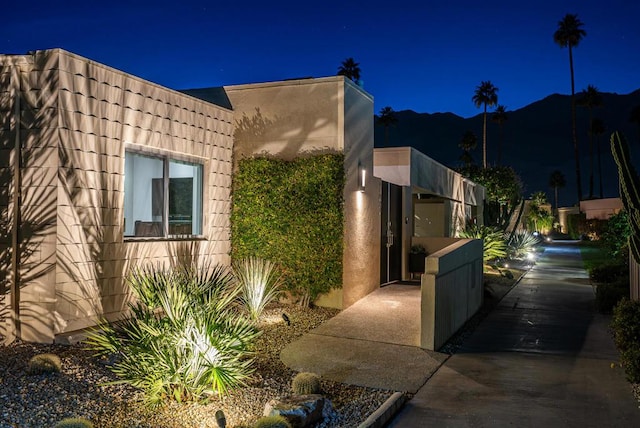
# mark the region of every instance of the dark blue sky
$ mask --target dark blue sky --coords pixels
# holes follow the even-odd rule
[[[568,52],[555,44],[552,37],[558,22],[567,13],[576,13],[583,22],[587,35],[575,51],[576,92],[593,83],[600,91],[628,93],[640,87],[640,2],[627,0],[539,1],[532,2],[478,1],[329,1],[317,2],[293,1],[108,1],[10,1],[2,9],[4,19],[0,29],[0,53],[24,53],[30,50],[59,47],[174,89],[259,82],[298,77],[334,75],[342,60],[350,56],[360,63],[365,90],[374,95],[376,112],[388,104],[396,110],[410,109],[429,113],[450,111],[467,118],[479,113],[470,100],[476,87],[483,80],[491,80],[499,89],[499,102],[514,110],[553,93],[569,94],[570,90]]]

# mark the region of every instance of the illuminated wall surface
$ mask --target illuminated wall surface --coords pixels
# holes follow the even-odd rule
[[[346,155],[344,288],[325,299],[326,305],[348,306],[377,287],[379,263],[379,182],[369,175],[363,192],[358,185],[358,170],[371,174],[373,142],[373,99],[361,89],[342,77],[226,87],[235,111],[176,92],[59,49],[20,55],[0,55],[0,173],[3,179],[0,188],[0,272],[0,335],[9,340],[16,336],[29,341],[51,342],[56,335],[94,325],[99,318],[118,319],[130,300],[123,278],[130,266],[147,263],[168,263],[185,257],[229,264],[229,224],[232,157],[266,152],[285,158],[316,150],[340,151]],[[181,196],[182,203],[164,201],[188,187],[188,198]]]
[[[129,297],[122,277],[130,264],[166,262],[179,256],[228,263],[233,114],[230,110],[201,101],[61,50],[49,50],[27,55],[0,56],[0,172],[2,179],[0,186],[0,270],[3,274],[0,289],[0,334],[10,337],[17,331],[24,340],[48,342],[57,334],[93,325],[99,316],[116,319],[125,308]],[[189,219],[188,231],[198,235],[197,239],[179,240],[162,237],[125,237],[125,227],[131,230],[132,224],[125,224],[124,201],[125,150],[167,160],[173,164],[172,180],[184,181],[187,173],[194,195],[188,202],[193,207],[182,216]],[[152,198],[151,182],[136,181],[138,208]],[[168,225],[167,233],[188,230],[183,225]],[[15,186],[20,188],[20,198],[16,200]]]
[[[379,194],[380,182],[373,177],[373,98],[349,80],[341,76],[318,78],[223,87],[234,110],[236,123],[234,147],[235,160],[245,156],[268,154],[285,159],[320,151],[342,152],[345,156],[346,183],[344,193],[344,233],[343,288],[320,299],[320,304],[342,308],[352,304],[379,286],[380,228]],[[366,174],[365,191],[360,191],[359,171]]]

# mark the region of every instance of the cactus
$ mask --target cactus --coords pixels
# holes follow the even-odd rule
[[[292,382],[292,389],[295,394],[300,395],[316,394],[320,393],[320,379],[318,375],[314,373],[302,372],[297,374],[294,378]]]
[[[631,163],[628,144],[624,136],[618,132],[614,132],[611,137],[611,151],[618,168],[619,180],[620,194],[624,207],[628,214],[631,233],[629,240],[629,247],[632,255],[636,262],[640,264],[640,178]]]
[[[93,428],[93,424],[89,420],[82,418],[66,418],[56,424],[54,428]]]
[[[27,369],[29,374],[36,374],[49,373],[60,372],[62,367],[60,358],[56,355],[52,354],[40,354],[36,355],[29,360]]]
[[[292,428],[292,426],[288,420],[284,417],[279,415],[273,416],[266,416],[259,419],[255,424],[254,428]]]

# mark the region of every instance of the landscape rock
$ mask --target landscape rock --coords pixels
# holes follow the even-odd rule
[[[321,394],[311,394],[307,395],[294,395],[282,397],[271,400],[265,405],[264,414],[266,416],[280,415],[286,418],[291,423],[294,428],[303,428],[310,427],[322,420],[326,400]]]

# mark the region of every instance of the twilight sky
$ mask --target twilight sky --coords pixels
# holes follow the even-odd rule
[[[375,112],[388,105],[395,109],[430,113],[450,111],[467,118],[481,112],[470,101],[476,86],[483,80],[489,80],[499,88],[499,102],[512,111],[553,93],[569,94],[570,90],[568,51],[552,42],[558,21],[567,13],[578,14],[588,35],[574,51],[576,93],[593,83],[600,91],[626,94],[640,87],[640,2],[625,0],[539,0],[534,2],[478,1],[333,1],[193,1],[137,0],[102,2],[68,0],[59,2],[32,0],[7,2],[1,9],[5,18],[0,26],[0,53],[25,53],[30,50],[59,47],[174,89],[260,82],[300,77],[321,77],[335,74],[342,60],[350,56],[360,63],[365,90],[375,97]]]

